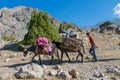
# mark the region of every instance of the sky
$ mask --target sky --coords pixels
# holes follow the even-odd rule
[[[104,21],[110,20],[114,18],[120,18],[120,0],[0,0],[0,9],[4,7],[11,8],[13,8],[19,6],[24,6],[34,8],[38,8],[40,10],[47,12],[52,16],[57,19],[61,22],[68,22],[76,24],[78,26],[92,26]]]

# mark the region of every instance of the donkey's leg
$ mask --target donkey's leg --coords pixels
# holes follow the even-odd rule
[[[37,55],[38,54],[34,54],[33,58],[32,56],[32,62],[34,59]]]
[[[52,53],[51,56],[51,60],[49,64],[50,66],[52,64],[54,57]]]
[[[59,53],[57,48],[57,57],[60,65],[60,58]],[[60,51],[61,51],[61,50],[60,49]]]
[[[81,61],[83,64],[83,55],[81,51],[78,51],[79,55],[81,55]]]
[[[76,62],[77,61],[79,56],[80,56],[80,55],[79,51],[78,54],[76,58]]]
[[[78,56],[76,57],[76,61],[77,61],[79,56],[81,55],[81,61],[83,64],[83,55],[79,50],[78,52]]]
[[[65,50],[65,53],[69,60],[70,63],[71,61],[67,52]]]
[[[39,61],[40,61],[39,65],[41,65],[42,64],[40,54],[39,55]]]
[[[59,63],[59,65],[62,61],[63,55],[63,51],[61,51],[61,59]]]

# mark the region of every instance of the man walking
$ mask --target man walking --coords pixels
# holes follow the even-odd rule
[[[89,41],[91,45],[90,50],[89,48],[89,52],[93,57],[94,61],[97,61],[96,52],[96,47],[98,46],[96,46],[94,38],[91,36],[89,32],[86,33],[86,34],[89,39]]]

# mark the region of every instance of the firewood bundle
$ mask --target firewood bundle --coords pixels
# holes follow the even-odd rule
[[[76,51],[79,49],[80,49],[82,41],[81,43],[81,40],[77,39],[67,38],[62,38],[62,43],[61,48],[63,48],[63,49],[71,52]]]

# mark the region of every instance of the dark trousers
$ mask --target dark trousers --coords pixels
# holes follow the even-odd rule
[[[89,52],[93,57],[93,58],[97,60],[96,53],[96,46],[95,45],[91,45],[91,49],[90,47]]]

